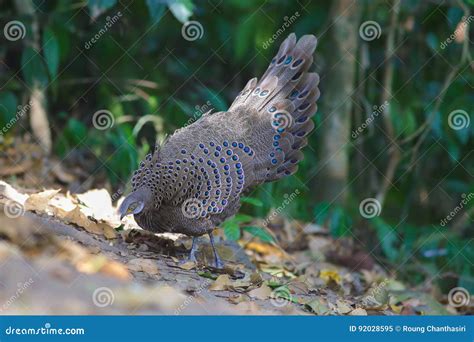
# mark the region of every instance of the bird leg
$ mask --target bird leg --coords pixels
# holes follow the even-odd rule
[[[190,250],[188,258],[184,259],[179,263],[183,264],[187,262],[192,262],[197,263],[196,255],[197,249],[197,245],[198,237],[193,237],[192,244],[192,246]]]
[[[224,264],[220,258],[216,250],[213,237],[212,232],[210,232],[208,233],[210,240],[210,242],[212,247],[215,260],[215,267],[219,269],[220,269],[224,268]]]

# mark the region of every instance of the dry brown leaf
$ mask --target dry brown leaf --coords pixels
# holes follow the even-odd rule
[[[144,272],[148,274],[153,275],[159,274],[159,272],[158,268],[156,264],[156,260],[150,259],[138,258],[137,258],[130,260],[127,264],[127,266],[130,270],[135,271]]]
[[[351,306],[343,301],[341,300],[337,300],[336,303],[336,310],[338,314],[346,314],[352,311],[353,310]]]
[[[337,270],[329,269],[322,269],[320,272],[319,277],[322,279],[328,284],[331,282],[333,282],[340,285],[341,283],[341,277]]]
[[[110,226],[106,223],[102,222],[94,222],[81,210],[80,206],[76,206],[73,210],[67,211],[62,208],[56,208],[55,213],[57,217],[66,221],[77,225],[94,234],[100,235],[104,235],[107,239],[112,239],[116,237],[116,231]]]
[[[195,268],[196,268],[196,263],[192,261],[188,261],[184,263],[179,263],[179,260],[178,263],[178,267],[185,270],[191,270]]]
[[[60,190],[48,190],[31,195],[26,199],[25,204],[25,209],[31,211],[42,212],[46,212],[48,205],[49,201],[57,194],[58,194]]]
[[[310,308],[312,312],[313,312],[317,315],[325,315],[329,313],[329,309],[326,301],[322,298],[316,298],[306,303],[306,306]]]
[[[271,297],[272,293],[272,289],[266,284],[262,284],[262,286],[258,288],[252,290],[248,292],[248,294],[250,297],[263,300]]]
[[[227,290],[232,284],[229,275],[225,274],[221,275],[219,275],[217,279],[209,286],[209,290],[212,291],[220,291]]]
[[[349,313],[349,315],[358,316],[367,316],[367,311],[365,309],[359,308],[357,308],[353,310]]]

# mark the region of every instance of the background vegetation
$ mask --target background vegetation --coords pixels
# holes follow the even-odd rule
[[[121,192],[127,190],[129,176],[143,157],[159,138],[192,121],[208,110],[225,111],[248,79],[262,74],[281,41],[291,32],[316,34],[320,42],[315,57],[316,70],[321,74],[321,105],[315,118],[316,128],[305,151],[306,157],[298,173],[278,183],[266,184],[252,193],[243,208],[247,215],[264,218],[275,208],[281,208],[287,194],[299,193],[281,210],[285,217],[323,225],[335,236],[348,236],[413,284],[436,282],[445,291],[454,286],[462,286],[474,291],[473,201],[461,202],[474,192],[473,123],[454,130],[447,117],[454,111],[463,110],[471,122],[474,102],[471,19],[473,1],[336,1],[332,2],[255,0],[210,1],[96,0],[92,1],[4,1],[0,6],[2,27],[14,19],[25,25],[25,38],[16,40],[2,39],[0,50],[0,127],[12,126],[0,138],[2,150],[17,144],[16,138],[31,133],[41,147],[44,158],[71,161],[88,172],[84,181],[69,188],[76,192],[98,183]],[[93,115],[102,109],[113,113],[114,123],[109,129],[99,130],[93,126]],[[202,38],[187,41],[182,34],[183,24],[191,19],[202,24]],[[366,198],[376,198],[381,210],[376,217],[368,219],[361,215],[360,204]],[[359,30],[366,21],[375,21],[381,29],[374,39],[364,39]],[[369,118],[373,119],[360,134],[352,134]],[[27,106],[28,115],[18,115],[18,105]],[[453,220],[442,221],[455,210]],[[42,183],[28,185],[41,188]]]

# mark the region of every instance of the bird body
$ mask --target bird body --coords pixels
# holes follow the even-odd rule
[[[157,145],[153,153],[147,155],[133,175],[132,182],[133,192],[127,196],[120,208],[122,216],[132,214],[142,228],[155,232],[168,232],[181,233],[195,237],[208,233],[212,239],[212,230],[239,210],[241,195],[262,183],[276,180],[296,172],[299,161],[304,157],[300,150],[307,144],[306,137],[314,127],[311,117],[316,111],[316,101],[319,96],[319,75],[307,71],[313,60],[312,55],[316,46],[316,38],[311,35],[303,36],[298,42],[292,33],[283,43],[259,82],[256,78],[250,80],[226,112],[207,113],[194,123],[178,130],[162,144]],[[190,257],[194,257],[194,242]],[[216,253],[216,263],[220,262]]]

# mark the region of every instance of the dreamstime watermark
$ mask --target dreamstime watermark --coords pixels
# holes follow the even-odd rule
[[[386,100],[381,106],[373,105],[373,110],[370,116],[368,116],[366,120],[359,126],[354,130],[352,132],[351,136],[354,140],[355,139],[374,121],[376,117],[377,117],[385,112],[389,105],[389,104]]]
[[[286,30],[287,29],[300,17],[300,13],[297,11],[292,15],[290,17],[286,16],[283,18],[284,20],[283,24],[278,28],[276,32],[262,44],[263,49],[266,49],[270,47]]]
[[[462,287],[455,287],[450,290],[448,294],[448,301],[450,305],[457,308],[461,307],[466,306],[470,303],[470,294],[468,290],[466,288]]]
[[[370,20],[362,23],[359,28],[359,36],[365,41],[372,41],[377,39],[380,38],[382,31],[380,25],[375,21]]]
[[[25,26],[21,21],[13,20],[14,21],[10,21],[4,26],[4,30],[3,30],[5,38],[10,41],[16,41],[24,38],[26,34],[26,30]]]
[[[290,194],[284,194],[284,199],[281,205],[274,209],[267,217],[263,222],[263,226],[268,228],[269,223],[275,218],[280,215],[289,204],[295,200],[298,195],[300,195],[300,191],[301,190],[297,189],[295,191]]]
[[[2,195],[0,195],[0,199],[3,203],[4,200],[4,215],[10,218],[17,218],[24,215],[25,211],[25,206],[20,203],[13,200],[9,199]]]
[[[181,29],[181,33],[183,38],[188,41],[194,41],[202,38],[204,33],[204,29],[201,23],[197,21],[188,21],[183,24],[183,25]]]
[[[366,198],[360,202],[359,209],[359,211],[362,217],[369,219],[369,218],[373,218],[380,215],[381,211],[381,205],[379,201],[377,199],[373,198]]]
[[[22,283],[18,283],[16,292],[4,303],[0,309],[0,312],[6,310],[12,306],[15,301],[19,299],[22,295],[34,282],[34,280],[30,277],[28,280]]]
[[[45,323],[43,327],[37,328],[27,328],[23,327],[21,328],[17,328],[10,326],[5,329],[5,334],[8,335],[85,335],[85,328],[53,328],[50,323]]]
[[[290,290],[285,286],[281,286],[273,290],[270,296],[270,303],[276,307],[283,307],[289,304],[292,300],[292,296]]]
[[[182,126],[184,127],[188,126],[196,121],[205,114],[212,110],[215,110],[212,104],[208,99],[205,104],[201,105],[197,105],[194,107],[194,111],[191,118]]]
[[[460,37],[463,33],[467,31],[468,29],[469,24],[474,20],[474,16],[470,15],[469,17],[463,16],[462,19],[457,26],[455,30],[447,39],[440,43],[440,48],[443,50],[451,43],[456,40],[457,37]]]
[[[380,295],[385,289],[388,283],[388,279],[384,279],[384,280],[375,286],[370,289],[368,295],[363,298],[361,302],[363,306],[367,307],[376,304],[386,304],[384,303],[380,303],[378,299],[376,298],[380,296]]]
[[[293,118],[291,114],[286,111],[278,111],[272,115],[273,122],[272,123],[273,128],[278,132],[280,132],[285,129],[291,127],[293,124]]]
[[[110,128],[114,126],[115,120],[113,115],[110,111],[106,110],[99,110],[93,114],[92,121],[94,127],[99,130],[105,130]]]
[[[113,292],[110,288],[106,287],[99,287],[93,292],[92,299],[93,303],[98,307],[102,308],[113,304],[114,303],[115,297]]]
[[[84,48],[88,50],[89,49],[106,33],[107,33],[110,28],[117,22],[118,22],[123,15],[119,10],[116,14],[111,17],[109,16],[106,17],[106,21],[102,28],[88,41],[84,44]]]
[[[176,315],[180,315],[183,310],[192,303],[201,292],[211,284],[211,280],[210,279],[206,279],[198,288],[192,295],[187,296],[183,302],[179,307],[175,309],[174,314]]]
[[[449,113],[448,118],[448,124],[451,129],[456,130],[460,130],[466,128],[470,125],[470,118],[469,114],[465,111],[460,109],[453,111]]]
[[[474,198],[474,193],[469,193],[468,195],[464,194],[461,195],[462,199],[456,207],[444,218],[440,221],[440,225],[443,227],[447,225],[449,221],[450,221]]]
[[[182,213],[186,218],[190,218],[194,219],[198,218],[201,214],[202,206],[203,208],[201,201],[196,198],[189,198],[182,203],[181,208]]]
[[[28,113],[28,111],[31,109],[32,103],[31,101],[24,105],[19,105],[16,112],[15,116],[8,121],[0,130],[0,137],[7,133],[24,115]]]

